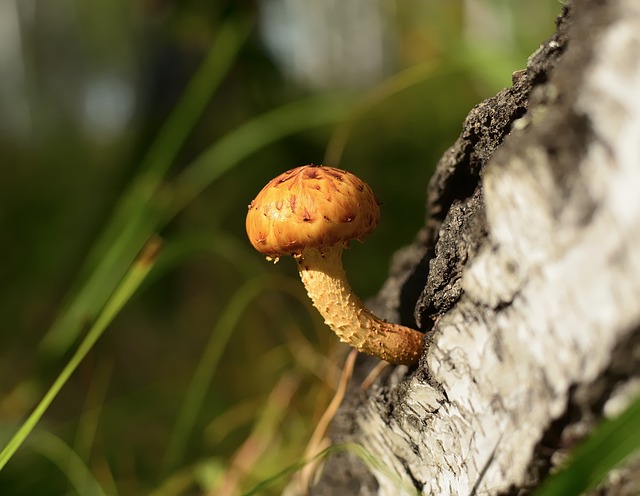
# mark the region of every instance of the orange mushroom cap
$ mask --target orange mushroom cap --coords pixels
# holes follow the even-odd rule
[[[371,188],[356,176],[346,171],[327,166],[305,165],[287,171],[270,181],[250,204],[246,220],[246,230],[252,245],[260,252],[271,258],[277,258],[288,254],[298,255],[306,248],[328,248],[339,243],[345,244],[354,239],[362,240],[377,227],[380,215],[378,202]]]

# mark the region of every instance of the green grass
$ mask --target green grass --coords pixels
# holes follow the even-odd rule
[[[69,302],[41,342],[41,349],[48,354],[61,355],[69,348],[80,333],[84,323],[95,317],[142,247],[158,228],[165,217],[166,201],[160,194],[163,180],[188,136],[194,127],[237,55],[249,32],[247,24],[234,19],[226,22],[221,28],[218,37],[201,66],[151,145],[127,191],[114,209],[114,213],[88,256],[75,289],[69,297]]]
[[[404,496],[415,496],[421,494],[411,483],[403,479],[396,473],[389,469],[383,460],[373,455],[360,445],[353,443],[340,443],[325,449],[310,459],[300,461],[291,465],[280,472],[262,481],[255,486],[242,493],[243,496],[251,496],[257,494],[262,494],[265,489],[276,482],[287,479],[300,470],[317,459],[324,459],[332,455],[343,452],[347,452],[355,456],[361,461],[374,473],[379,474],[394,484],[398,491],[398,494]]]
[[[160,244],[160,240],[152,240],[140,255],[124,278],[107,301],[103,309],[89,329],[86,335],[59,375],[29,416],[14,435],[0,452],[0,470],[4,467],[18,449],[25,441],[72,374],[116,316],[134,294],[151,269]]]
[[[74,491],[78,494],[96,496],[105,496],[108,494],[114,495],[118,493],[106,491],[96,479],[91,472],[90,468],[71,446],[67,445],[63,440],[51,433],[46,431],[39,431],[30,444],[34,451],[51,461],[68,479]]]
[[[602,422],[597,429],[575,448],[565,466],[549,478],[536,492],[536,496],[576,496],[593,489],[601,482],[610,471],[621,465],[631,456],[638,453],[640,449],[640,397],[634,400],[623,413],[616,417]]]
[[[165,469],[174,468],[183,457],[189,437],[194,428],[196,416],[200,411],[221,358],[225,352],[226,346],[242,316],[247,310],[251,302],[262,293],[269,290],[273,290],[290,293],[294,298],[302,296],[297,282],[287,278],[279,278],[271,276],[253,277],[239,288],[227,305],[215,326],[200,358],[190,383],[187,389],[174,426],[165,457]],[[283,304],[280,312],[286,313],[286,308]]]

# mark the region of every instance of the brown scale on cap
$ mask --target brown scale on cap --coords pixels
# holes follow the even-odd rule
[[[337,168],[308,165],[289,170],[270,181],[250,204],[246,222],[247,233],[252,244],[258,251],[271,258],[277,258],[288,254],[297,255],[306,247],[328,247],[355,239],[362,240],[377,227],[380,215],[378,203],[372,189],[353,174]]]
[[[361,241],[377,227],[380,216],[379,204],[371,188],[356,176],[346,171],[331,167],[308,165],[289,170],[270,181],[250,204],[246,220],[247,233],[252,245],[269,259],[276,259],[285,255],[292,255],[296,258],[300,275],[314,304],[340,339],[362,351],[393,363],[414,364],[422,352],[422,332],[384,321],[369,312],[347,283],[341,260],[342,251],[354,238]]]

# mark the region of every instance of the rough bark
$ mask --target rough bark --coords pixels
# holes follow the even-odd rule
[[[514,75],[514,85],[471,110],[460,137],[441,159],[429,186],[426,224],[413,245],[402,250],[394,260],[390,277],[372,307],[386,319],[420,327],[426,334],[424,354],[417,368],[398,367],[388,370],[366,393],[357,389],[358,380],[373,362],[364,359],[331,429],[334,442],[355,441],[389,469],[371,471],[347,452],[330,457],[311,495],[373,494],[398,495],[403,484],[429,495],[525,494],[539,483],[566,448],[586,433],[604,416],[615,397],[627,394],[640,374],[640,46],[640,3],[636,0],[576,0],[565,7],[554,36],[531,57],[526,71]]]

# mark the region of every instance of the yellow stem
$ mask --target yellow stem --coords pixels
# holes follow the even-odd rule
[[[423,344],[423,334],[416,330],[403,326],[387,322],[373,315],[353,292],[347,281],[341,258],[343,246],[337,245],[329,249],[306,248],[297,259],[300,276],[314,305],[325,319],[325,323],[336,333],[340,340],[354,347],[359,351],[382,359],[395,364],[415,364],[421,355]]]

